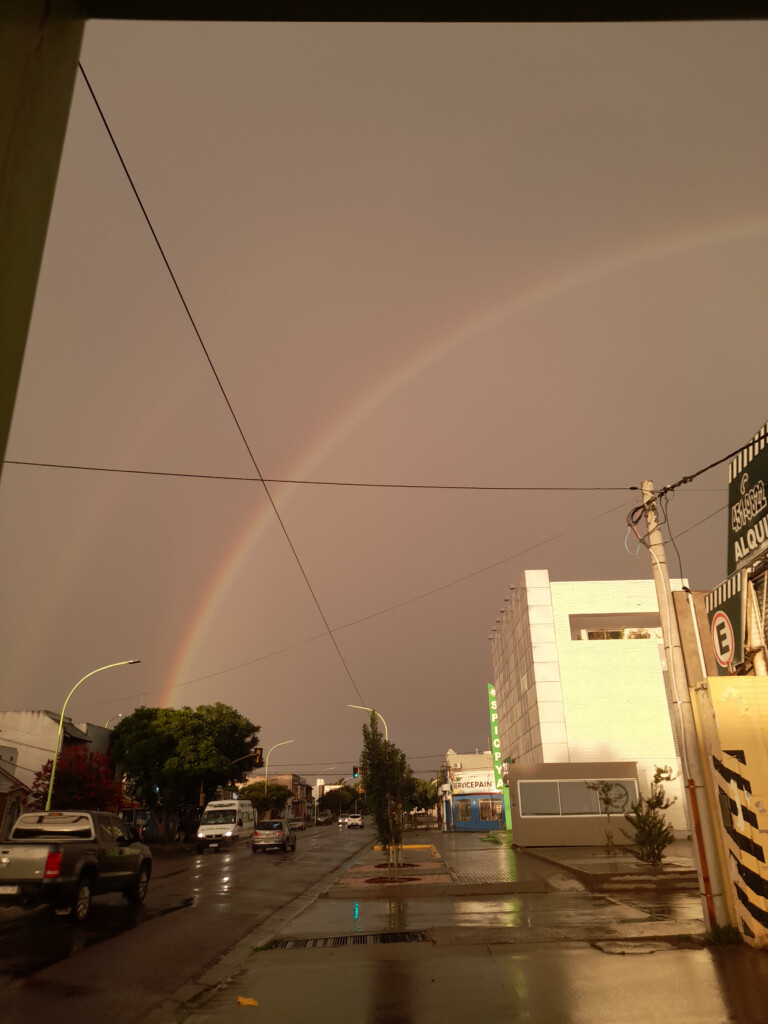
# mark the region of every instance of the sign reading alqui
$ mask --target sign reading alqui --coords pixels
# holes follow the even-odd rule
[[[492,759],[495,789],[500,791],[503,786],[502,763],[498,723],[499,717],[496,690],[493,684],[488,684],[489,709],[490,719]]]
[[[766,492],[768,488],[768,425],[767,423],[731,462],[729,469],[729,514],[728,576],[753,564],[768,551],[768,498]]]

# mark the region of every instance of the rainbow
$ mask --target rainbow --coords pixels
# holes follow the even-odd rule
[[[413,379],[426,372],[441,359],[516,316],[560,295],[591,285],[600,280],[696,249],[715,246],[768,234],[768,215],[762,214],[690,230],[684,233],[650,237],[624,251],[616,252],[539,283],[463,326],[451,336],[415,354],[372,391],[350,407],[320,438],[315,446],[290,471],[290,476],[297,479],[308,477],[312,468],[354,427]],[[205,639],[209,624],[226,600],[229,591],[272,518],[272,508],[267,505],[248,524],[238,537],[202,595],[183,638],[163,690],[161,706],[174,705],[177,691],[191,674],[191,667]],[[274,498],[296,488],[286,483],[273,492]]]

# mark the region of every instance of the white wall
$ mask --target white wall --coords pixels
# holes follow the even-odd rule
[[[640,790],[647,794],[655,766],[669,765],[680,772],[681,767],[675,746],[658,640],[572,640],[570,615],[587,615],[659,613],[653,580],[620,581],[553,582],[551,586],[554,623],[560,662],[568,747],[572,761],[633,761],[637,763]],[[679,830],[687,829],[683,789],[679,780],[668,787],[669,794],[678,796],[677,803],[667,813],[668,820]]]
[[[607,640],[572,640],[571,616],[595,617],[616,616],[619,623],[630,624],[633,616],[659,621],[653,580],[550,582],[547,570],[526,570],[518,588],[513,588],[495,625],[491,643],[495,683],[500,714],[499,723],[502,757],[513,757],[519,763],[636,761],[640,790],[647,795],[655,764],[680,771],[663,668],[663,651],[657,639]],[[666,789],[679,800],[666,814],[676,830],[687,831],[686,808],[681,779]]]
[[[0,737],[3,743],[17,748],[16,777],[30,787],[34,780],[34,776],[54,754],[58,729],[58,722],[54,722],[44,711],[0,711]]]

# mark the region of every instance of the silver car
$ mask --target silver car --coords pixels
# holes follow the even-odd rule
[[[259,849],[281,848],[286,852],[290,850],[295,851],[296,847],[296,835],[284,820],[265,820],[258,822],[252,836],[252,852],[257,853]]]

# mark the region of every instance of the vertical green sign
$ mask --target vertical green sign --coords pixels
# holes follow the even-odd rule
[[[489,711],[490,718],[492,758],[494,778],[494,783],[496,790],[501,791],[503,787],[502,764],[498,723],[499,718],[498,711],[498,706],[495,686],[488,684]]]

